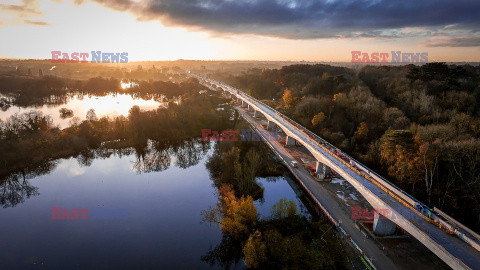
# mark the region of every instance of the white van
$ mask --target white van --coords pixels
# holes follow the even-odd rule
[[[299,167],[298,166],[298,163],[296,161],[292,160],[291,163],[291,165],[295,168]]]

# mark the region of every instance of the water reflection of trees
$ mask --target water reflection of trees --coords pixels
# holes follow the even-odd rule
[[[94,150],[89,149],[81,152],[76,158],[78,162],[81,167],[88,167],[92,165],[93,161],[96,157],[97,156]]]
[[[224,184],[231,185],[237,196],[251,196],[256,200],[263,199],[263,188],[256,182],[256,177],[263,176],[276,176],[284,174],[284,168],[273,160],[273,154],[269,148],[262,143],[241,141],[222,142],[215,145],[215,149],[212,155],[207,162],[206,165],[215,186],[219,188]]]
[[[184,169],[198,164],[207,153],[210,148],[210,143],[201,141],[199,137],[190,139],[166,142],[150,141],[145,147],[136,149],[132,148],[111,149],[102,147],[95,149],[84,150],[77,155],[76,159],[79,165],[83,167],[90,167],[95,159],[107,159],[113,156],[120,157],[128,156],[135,152],[136,158],[133,162],[133,170],[138,173],[160,172],[169,168],[172,162],[172,158],[176,159],[174,165]],[[25,202],[30,197],[39,195],[38,187],[32,186],[29,180],[38,176],[48,174],[55,168],[58,163],[56,160],[39,164],[33,167],[26,168],[20,171],[9,174],[0,179],[0,205],[5,208],[10,207],[14,207]]]
[[[89,149],[82,151],[76,158],[80,166],[85,167],[91,166],[94,160],[99,158],[104,159],[111,157],[113,155],[120,157],[135,153],[136,159],[132,163],[134,171],[138,173],[160,172],[170,168],[172,161],[172,157],[175,161],[174,165],[180,168],[185,169],[189,167],[197,165],[206,154],[210,148],[210,142],[205,142],[198,138],[189,138],[191,139],[164,141],[155,141],[151,140],[145,145],[138,145],[135,147],[116,149],[105,148],[103,147],[96,149]]]
[[[198,164],[200,160],[204,157],[206,153],[210,148],[210,143],[202,141],[200,138],[189,140],[185,140],[177,144],[172,144],[172,148],[176,160],[175,165],[179,167],[184,169]]]
[[[52,161],[48,161],[50,162],[43,163],[31,168],[26,168],[23,170],[8,175],[0,179],[0,204],[3,208],[14,207],[19,204],[25,203],[25,199],[27,199],[31,197],[39,195],[38,187],[33,186],[28,180],[38,176],[50,173],[56,166],[58,162]]]
[[[156,172],[165,170],[169,168],[172,161],[172,157],[174,157],[176,166],[184,169],[198,164],[200,161],[206,154],[210,148],[210,142],[202,142],[200,138],[191,138],[191,139],[172,141],[164,141],[160,142],[156,141],[150,141],[146,147],[136,151],[136,160],[132,162],[134,171],[140,173]]]
[[[241,242],[238,241],[226,234],[222,234],[222,239],[220,243],[216,246],[212,248],[204,255],[201,258],[202,261],[209,264],[211,266],[218,266],[223,269],[235,269],[237,265],[239,265],[241,258],[242,260],[243,255],[241,247]]]
[[[149,151],[141,151],[143,152],[136,151],[136,160],[132,162],[133,166],[133,170],[139,174],[141,173],[158,172],[168,169],[171,163],[171,159],[169,151],[169,148],[159,150],[154,148],[148,147]]]

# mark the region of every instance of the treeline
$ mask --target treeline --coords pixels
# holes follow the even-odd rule
[[[226,76],[222,74],[209,74],[213,77],[224,80],[260,99],[292,118],[383,175],[407,192],[428,205],[438,207],[479,232],[480,225],[480,67],[447,65],[443,63],[429,63],[422,66],[365,66],[357,75],[352,70],[322,65],[296,65],[276,70],[253,70],[238,76]],[[256,73],[250,80],[251,73]]]
[[[91,63],[53,63],[49,60],[0,60],[0,73],[8,75],[35,77],[50,76],[57,76],[65,78],[78,79],[82,80],[94,77],[103,77],[121,79],[138,80],[153,81],[160,80],[165,81],[172,80],[176,82],[181,81],[184,76],[182,76],[183,70],[187,68],[179,62],[141,62],[121,64]]]
[[[240,88],[259,99],[281,99],[284,89],[297,89],[301,94],[312,95],[330,94],[331,88],[348,89],[350,86],[347,79],[354,75],[353,71],[343,67],[336,67],[325,65],[292,65],[290,66],[285,66],[279,69],[260,69],[256,68],[250,69],[238,76],[234,76],[227,73],[215,73],[210,75],[214,78]],[[325,72],[329,74],[324,76]]]
[[[88,94],[102,96],[112,93],[126,93],[138,97],[150,99],[151,98],[160,98],[164,97],[168,99],[186,94],[193,94],[206,89],[195,80],[197,79],[188,79],[178,83],[174,83],[170,81],[128,81],[134,83],[132,87],[126,88],[122,88],[121,79],[98,77],[92,78],[85,80],[77,80],[52,76],[33,77],[29,76],[4,75],[0,75],[0,93],[13,98],[11,104],[24,107],[47,104],[61,104],[66,102],[67,96],[75,93]]]
[[[184,95],[182,101],[178,104],[170,101],[167,108],[161,108],[151,111],[142,111],[137,105],[131,108],[128,117],[120,116],[113,118],[104,117],[97,119],[94,110],[89,110],[85,121],[73,121],[71,126],[62,130],[53,125],[51,118],[37,111],[33,111],[20,115],[15,115],[4,121],[0,121],[0,171],[2,175],[14,170],[47,160],[63,157],[75,156],[91,149],[96,149],[103,145],[112,148],[134,147],[138,149],[145,148],[149,140],[166,143],[172,141],[201,136],[200,130],[206,127],[221,130],[230,125],[228,111],[219,111],[212,109],[225,101],[217,95],[198,94]]]

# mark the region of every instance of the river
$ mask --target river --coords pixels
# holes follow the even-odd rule
[[[0,269],[116,269],[120,268],[139,269],[203,269],[220,268],[208,264],[201,259],[207,252],[220,243],[223,234],[218,226],[202,222],[201,212],[216,204],[218,200],[215,187],[205,165],[214,148],[213,143],[201,146],[198,141],[182,144],[174,151],[170,149],[161,153],[151,152],[137,155],[136,150],[110,151],[54,161],[41,173],[30,173],[24,181],[22,173],[1,182],[0,235]],[[281,198],[294,199],[304,215],[309,214],[284,177],[257,178],[258,183],[264,187],[263,199],[255,201],[262,218],[269,218],[271,206]],[[63,214],[52,211],[53,206],[66,210],[72,215],[72,209],[89,209],[87,219],[56,219]],[[236,268],[245,267],[241,261]]]

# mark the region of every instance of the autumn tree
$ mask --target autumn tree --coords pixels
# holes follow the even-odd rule
[[[380,148],[382,158],[384,162],[389,163],[394,162],[396,157],[396,153],[399,145],[403,149],[408,152],[412,152],[414,145],[414,141],[412,132],[408,130],[396,130],[388,129],[385,133],[380,139],[381,143]]]
[[[86,115],[86,120],[91,121],[97,121],[98,119],[96,115],[95,111],[93,108],[89,110]]]
[[[294,107],[295,103],[295,98],[291,90],[285,89],[284,93],[282,97],[282,98],[284,102],[286,107],[289,108],[290,108]]]
[[[387,167],[389,175],[395,178],[404,184],[409,182],[413,184],[412,189],[414,189],[417,180],[416,178],[418,170],[414,170],[414,167],[419,163],[413,161],[415,158],[415,148],[413,134],[407,130],[394,130],[388,129],[380,140],[380,152],[381,160]]]
[[[365,122],[361,122],[356,131],[355,130],[355,135],[361,137],[367,137],[368,133],[368,131],[369,131],[366,123]]]
[[[438,169],[439,159],[439,141],[437,140],[433,143],[429,143],[427,142],[423,143],[419,146],[418,153],[419,158],[415,160],[420,161],[423,166],[425,185],[428,198],[428,203],[431,204],[431,198],[433,185],[436,174]]]
[[[329,75],[328,72],[324,72],[322,75],[322,80],[326,80],[329,79]]]
[[[297,211],[296,204],[293,200],[288,200],[283,198],[273,205],[271,211],[272,217],[278,219],[282,218],[293,217],[297,215]]]
[[[253,202],[253,198],[249,196],[239,198],[235,197],[234,191],[230,185],[222,185],[219,191],[220,203],[216,209],[211,209],[210,211],[216,211],[221,213],[222,219],[220,222],[218,219],[218,214],[211,213],[206,215],[221,225],[222,231],[226,233],[235,239],[241,239],[249,235],[257,222],[257,209]]]
[[[323,122],[325,119],[325,114],[323,112],[319,112],[319,113],[315,115],[311,121],[313,126],[315,126],[319,125],[319,123]]]
[[[244,260],[247,268],[258,268],[262,263],[266,261],[266,247],[265,243],[261,238],[261,233],[257,230],[256,232],[250,235],[246,243],[243,248]]]

